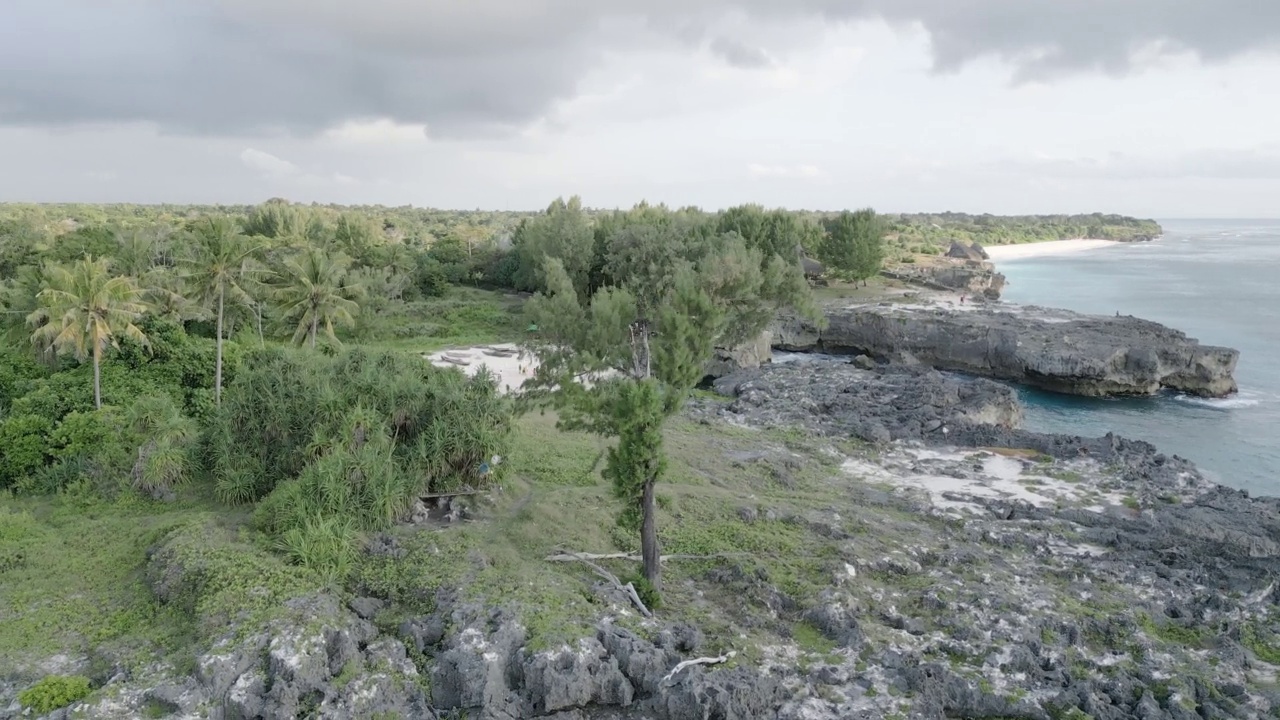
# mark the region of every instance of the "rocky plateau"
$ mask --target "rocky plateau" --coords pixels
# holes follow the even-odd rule
[[[865,354],[876,359],[915,364],[1009,381],[1056,392],[1088,396],[1150,395],[1168,389],[1199,396],[1222,397],[1238,390],[1233,375],[1239,353],[1235,349],[1206,345],[1162,324],[1128,316],[1090,316],[1059,309],[1005,305],[962,309],[893,303],[827,308],[825,329],[797,317],[783,317],[772,329],[773,347],[790,351]]]

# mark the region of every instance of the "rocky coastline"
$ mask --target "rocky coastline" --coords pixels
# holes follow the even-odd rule
[[[1036,434],[1018,429],[1017,397],[1001,383],[918,368],[874,365],[863,358],[856,364],[829,358],[740,370],[716,381],[717,395],[692,401],[687,417],[706,426],[797,429],[826,451],[834,503],[806,511],[745,505],[738,510],[743,526],[770,521],[801,529],[828,542],[830,579],[815,599],[801,600],[748,561],[728,560],[710,565],[700,583],[729,592],[744,615],[773,629],[782,617],[818,633],[819,653],[804,652],[795,628],[756,648],[751,662],[718,662],[726,641],[689,622],[659,618],[639,623],[606,582],[593,587],[601,602],[597,625],[574,644],[533,648],[528,620],[504,604],[468,602],[458,587],[437,592],[431,613],[387,624],[390,597],[322,593],[289,600],[285,613],[264,628],[231,627],[196,656],[190,677],[161,666],[120,673],[104,681],[108,694],[50,717],[107,718],[139,716],[242,719],[283,717],[634,720],[905,718],[1142,719],[1263,718],[1280,708],[1280,625],[1273,610],[1280,597],[1280,502],[1214,485],[1186,461],[1138,441]],[[152,552],[147,575],[160,602],[181,602],[203,575],[164,542]],[[791,449],[758,440],[739,460],[795,468],[806,462]],[[370,562],[399,559],[410,552],[395,535],[376,537],[366,550]],[[866,439],[862,451],[851,453],[839,442],[850,435]]]
[[[1014,718],[1026,720],[1264,718],[1280,713],[1280,498],[1259,498],[1209,482],[1190,462],[1143,442],[1035,433],[1021,429],[1022,409],[1011,387],[980,375],[1078,394],[1146,394],[1166,387],[1209,396],[1234,391],[1235,350],[1203,346],[1170,328],[1130,318],[1096,318],[1037,308],[964,310],[879,304],[830,310],[823,331],[791,318],[774,328],[773,346],[811,353],[788,362],[764,363],[768,338],[719,355],[712,390],[690,401],[681,421],[706,432],[692,440],[719,471],[706,480],[720,501],[735,504],[732,522],[718,531],[792,537],[800,564],[729,552],[682,576],[684,606],[643,619],[607,581],[582,587],[591,622],[576,639],[548,646],[538,640],[541,607],[468,591],[488,562],[477,555],[456,583],[432,590],[367,583],[290,598],[268,624],[198,613],[198,625],[216,630],[196,648],[189,670],[166,664],[125,668],[97,658],[62,658],[64,671],[98,667],[93,699],[53,713],[50,718],[170,717],[252,720],[278,717],[609,720],[779,720]],[[150,550],[144,574],[159,606],[184,606],[201,593],[210,574],[169,534]],[[371,537],[360,563],[393,565],[439,551],[428,531],[409,527]],[[0,718],[22,717],[12,679],[0,683]],[[487,512],[477,507],[473,520],[501,529],[505,516]]]
[[[1235,349],[1205,345],[1172,328],[1130,316],[1090,316],[1059,309],[1005,305],[957,308],[887,302],[826,309],[824,329],[797,317],[782,317],[772,329],[773,347],[790,351],[865,354],[877,359],[970,373],[1062,393],[1089,396],[1152,395],[1166,388],[1204,397],[1224,397],[1238,390],[1233,375],[1239,354]]]

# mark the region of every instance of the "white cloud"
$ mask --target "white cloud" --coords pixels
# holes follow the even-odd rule
[[[311,186],[329,184],[350,185],[357,182],[356,178],[340,172],[325,174],[306,172],[293,162],[269,153],[252,148],[246,148],[240,153],[239,158],[242,164],[251,169],[257,171],[264,179],[280,182],[286,181],[305,186]]]
[[[266,152],[251,148],[247,148],[240,153],[239,158],[244,165],[267,176],[278,177],[295,177],[303,174],[301,170],[293,163]]]
[[[383,118],[374,120],[356,121],[348,121],[325,132],[324,137],[340,143],[361,144],[423,143],[427,141],[427,127],[423,124],[404,124]]]

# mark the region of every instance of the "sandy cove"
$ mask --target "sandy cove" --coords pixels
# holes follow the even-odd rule
[[[1094,239],[1070,239],[1068,240],[1052,241],[1005,245],[995,245],[983,247],[991,261],[996,262],[1046,256],[1062,255],[1117,246],[1125,244],[1117,241]]]

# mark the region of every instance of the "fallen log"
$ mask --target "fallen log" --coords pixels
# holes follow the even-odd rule
[[[617,577],[586,557],[568,555],[558,556],[564,561],[578,561],[584,563],[600,576],[626,595],[643,616],[647,618],[652,618],[652,613],[639,597],[634,585],[630,582],[623,584]]]
[[[673,670],[662,679],[663,683],[669,682],[675,675],[685,668],[698,665],[711,665],[724,663],[736,656],[736,651],[730,651],[723,655],[715,657],[702,657],[684,661],[677,664]]]

